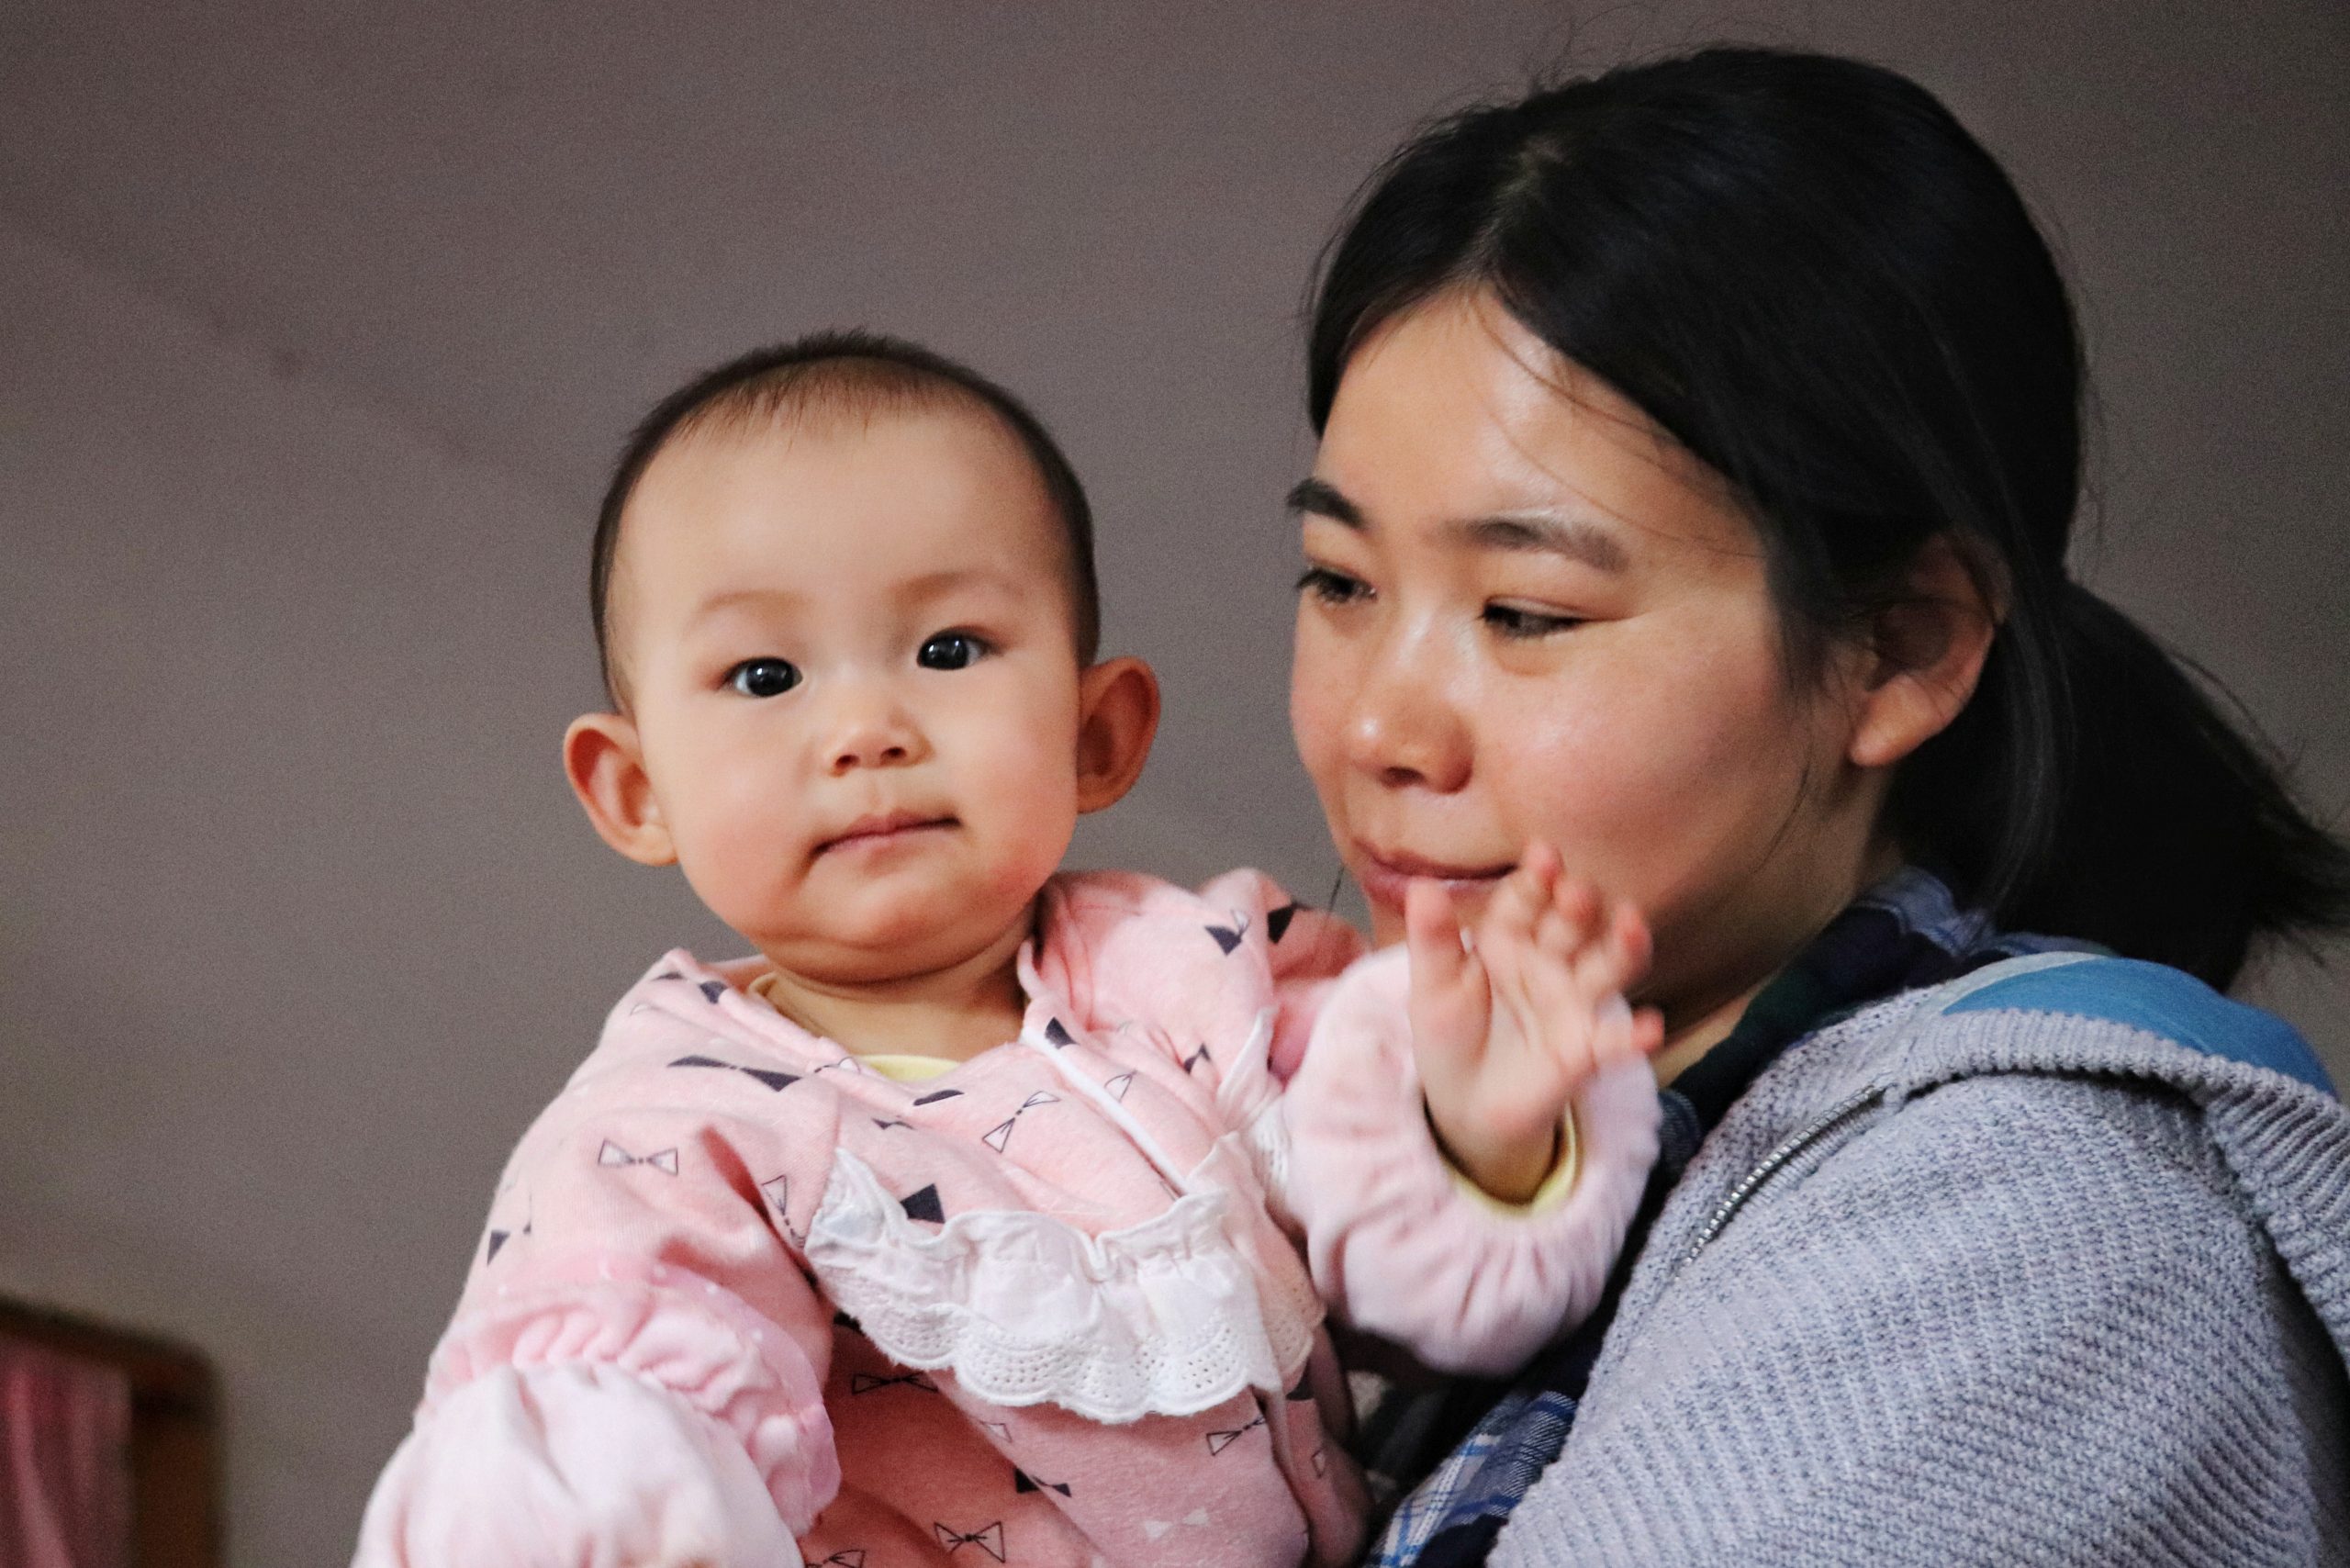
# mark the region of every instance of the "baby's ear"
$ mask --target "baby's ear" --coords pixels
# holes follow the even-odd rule
[[[642,864],[655,866],[672,864],[677,857],[643,766],[640,741],[632,721],[621,714],[606,712],[582,715],[568,726],[562,744],[565,776],[601,839],[622,855]]]
[[[1081,673],[1076,757],[1079,810],[1089,813],[1112,806],[1127,792],[1141,773],[1155,734],[1160,710],[1159,689],[1153,670],[1139,658],[1121,655],[1092,666]]]

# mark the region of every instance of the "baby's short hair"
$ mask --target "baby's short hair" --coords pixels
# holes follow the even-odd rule
[[[1090,505],[1074,468],[1041,420],[1018,398],[975,370],[910,341],[862,330],[827,330],[749,353],[694,378],[659,402],[636,427],[616,464],[599,509],[592,549],[590,598],[599,665],[608,697],[617,702],[620,691],[610,631],[610,582],[627,503],[647,467],[673,439],[722,422],[924,411],[960,403],[994,417],[1015,438],[1034,465],[1062,525],[1079,662],[1090,665],[1098,650],[1100,612]]]

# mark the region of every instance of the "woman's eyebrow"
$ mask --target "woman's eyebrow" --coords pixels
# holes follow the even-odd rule
[[[1539,551],[1562,554],[1610,574],[1621,574],[1629,567],[1628,555],[1620,542],[1606,528],[1586,519],[1544,512],[1513,512],[1470,520],[1454,525],[1453,531],[1467,543],[1483,548],[1515,552]]]
[[[1292,487],[1285,498],[1286,508],[1293,513],[1320,515],[1358,531],[1365,529],[1364,518],[1359,508],[1331,485],[1317,477],[1308,476]]]
[[[1621,574],[1629,568],[1629,557],[1620,542],[1603,525],[1583,518],[1544,511],[1522,511],[1490,515],[1453,524],[1449,532],[1473,547],[1517,552],[1540,551],[1568,556],[1608,574]],[[1293,485],[1285,500],[1292,512],[1322,516],[1359,532],[1367,529],[1362,512],[1356,504],[1324,479],[1310,476]]]

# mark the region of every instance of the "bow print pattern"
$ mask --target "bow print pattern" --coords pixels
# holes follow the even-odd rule
[[[633,1155],[614,1141],[608,1138],[603,1141],[596,1162],[601,1167],[621,1168],[642,1165],[650,1167],[672,1177],[677,1175],[679,1169],[679,1150],[674,1147],[643,1156]]]
[[[789,1175],[781,1175],[760,1183],[758,1188],[771,1204],[784,1234],[796,1245],[805,1245],[805,1237],[790,1217],[789,1207],[790,1182]]]
[[[1249,918],[1245,912],[1236,910],[1231,912],[1235,921],[1231,928],[1210,925],[1203,928],[1214,938],[1224,954],[1229,956],[1240,946],[1250,924]]]
[[[1032,1109],[1058,1103],[1058,1096],[1046,1091],[1039,1090],[1030,1094],[1009,1118],[982,1135],[982,1140],[1000,1154],[1004,1153],[1010,1138],[1021,1115]]]
[[[1211,1455],[1219,1455],[1248,1431],[1266,1425],[1266,1418],[1260,1412],[1257,1417],[1238,1428],[1211,1431],[1205,1434],[1205,1441]]]
[[[668,1064],[673,1068],[717,1069],[740,1072],[774,1092],[779,1092],[799,1081],[799,1075],[778,1070],[753,1068],[697,1054],[677,1058]]]
[[[903,1385],[932,1393],[939,1392],[937,1385],[924,1372],[917,1372],[888,1376],[860,1372],[852,1373],[850,1387],[852,1395],[861,1395],[891,1386]]]
[[[951,1557],[965,1545],[975,1545],[999,1563],[1006,1562],[1003,1527],[1001,1520],[972,1532],[958,1532],[944,1523],[934,1523],[934,1532],[947,1556]]]
[[[501,1250],[516,1233],[506,1229],[492,1229],[488,1233],[484,1263],[494,1262]],[[519,1234],[525,1236],[533,1235],[533,1224],[527,1220]]]
[[[1211,1517],[1205,1507],[1199,1507],[1177,1521],[1148,1519],[1143,1521],[1142,1528],[1147,1540],[1155,1542],[1180,1525],[1193,1528],[1207,1528],[1211,1523]]]
[[[505,1228],[493,1228],[488,1231],[483,1262],[487,1265],[495,1261],[502,1249],[518,1232],[510,1225]],[[533,1205],[527,1193],[525,1203],[525,1221],[519,1230],[519,1234],[525,1237],[534,1235]],[[498,1189],[500,1196],[511,1188],[509,1183]]]

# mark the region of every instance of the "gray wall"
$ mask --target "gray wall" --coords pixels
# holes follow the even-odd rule
[[[2104,547],[2084,565],[2096,582],[2231,682],[2327,809],[2350,802],[2344,408],[2350,386],[2350,15],[2330,1],[1592,6],[1480,5],[956,6],[58,6],[0,14],[0,1290],[186,1337],[218,1359],[228,1388],[235,1558],[261,1568],[334,1561],[401,1426],[506,1147],[576,1058],[616,990],[666,944],[728,947],[674,879],[632,868],[595,844],[558,779],[555,738],[593,689],[580,605],[586,510],[625,421],[682,373],[759,339],[858,320],[928,337],[1025,389],[1065,433],[1099,500],[1112,642],[1159,664],[1171,706],[1157,764],[1138,796],[1088,833],[1087,856],[1190,876],[1246,860],[1318,890],[1332,869],[1282,718],[1290,541],[1276,498],[1311,457],[1298,413],[1296,303],[1316,248],[1354,182],[1412,121],[1567,52],[1589,64],[1723,33],[1865,52],[1919,73],[2006,156],[2060,238],[2082,294],[2102,392]],[[2350,1077],[2346,982],[2294,961],[2265,986]]]

